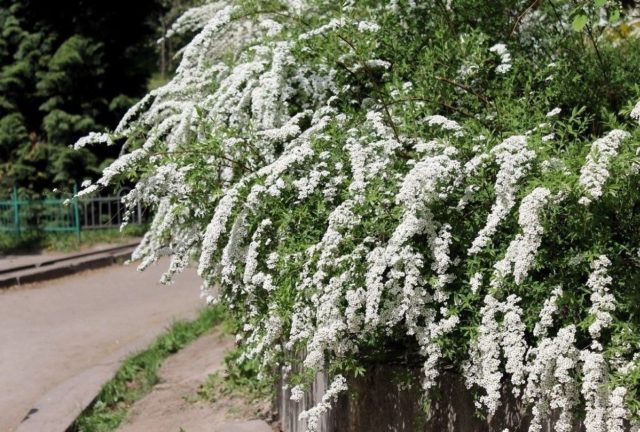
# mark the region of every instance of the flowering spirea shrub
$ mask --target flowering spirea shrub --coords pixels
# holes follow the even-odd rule
[[[293,399],[301,399],[314,371],[327,370],[333,379],[321,404],[301,414],[310,430],[316,430],[320,417],[348,386],[348,374],[375,361],[420,360],[422,387],[427,397],[445,368],[457,370],[476,396],[478,410],[492,416],[503,402],[505,389],[528,406],[533,416],[529,431],[541,430],[543,420],[554,419],[556,431],[570,431],[581,418],[588,432],[625,430],[638,419],[640,331],[640,208],[638,128],[640,88],[635,85],[640,43],[635,37],[612,36],[627,13],[614,2],[447,1],[336,2],[316,0],[211,2],[190,11],[170,31],[193,33],[173,79],[138,102],[112,134],[92,134],[77,145],[125,143],[125,151],[84,194],[115,182],[135,181],[135,187],[124,201],[133,208],[139,203],[156,209],[153,223],[134,255],[144,268],[166,254],[172,257],[164,282],[196,260],[206,300],[223,302],[238,319],[237,337],[247,359],[259,359],[264,372],[302,370],[288,377]]]

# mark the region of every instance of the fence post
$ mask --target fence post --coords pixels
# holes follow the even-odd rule
[[[79,206],[77,194],[78,192],[77,184],[74,184],[73,191],[74,197],[72,201],[73,202],[74,222],[74,228],[77,235],[78,241],[79,243],[81,240],[81,228],[80,221]]]
[[[17,186],[14,185],[13,190],[13,195],[12,197],[14,213],[14,224],[15,230],[19,236],[21,231],[20,224],[19,199]]]

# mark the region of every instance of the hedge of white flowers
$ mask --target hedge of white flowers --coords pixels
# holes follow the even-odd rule
[[[348,386],[350,373],[375,363],[401,360],[422,365],[421,384],[427,397],[444,369],[456,370],[476,396],[478,410],[492,416],[503,402],[504,388],[530,408],[533,418],[527,430],[540,431],[544,420],[555,419],[554,431],[571,431],[581,419],[588,432],[628,430],[638,417],[640,374],[640,167],[639,148],[640,88],[637,84],[640,49],[630,11],[614,1],[399,0],[338,2],[322,0],[228,1],[196,6],[176,22],[170,33],[193,34],[172,80],[140,100],[112,133],[94,133],[76,144],[124,144],[123,153],[83,195],[117,182],[135,182],[135,187],[124,200],[133,208],[139,203],[155,209],[153,223],[134,255],[143,269],[166,254],[172,257],[164,282],[197,260],[206,300],[223,302],[240,323],[237,337],[247,359],[259,359],[263,372],[303,370],[287,375],[294,399],[301,399],[315,371],[326,370],[332,380],[321,404],[302,413],[310,431],[317,430],[319,418]]]

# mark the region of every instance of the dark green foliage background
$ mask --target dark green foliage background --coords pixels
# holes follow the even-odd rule
[[[129,106],[145,93],[150,75],[157,67],[157,39],[160,35],[159,23],[168,7],[164,0],[108,1],[64,0],[0,0],[0,196],[6,195],[14,184],[35,194],[46,192],[55,187],[68,188],[75,182],[95,177],[106,162],[117,156],[117,149],[113,147],[75,151],[68,147],[89,131],[112,129]]]

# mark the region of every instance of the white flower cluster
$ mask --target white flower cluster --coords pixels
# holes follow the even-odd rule
[[[472,343],[469,362],[465,365],[464,373],[468,387],[477,386],[483,389],[485,394],[480,397],[479,404],[487,409],[489,414],[494,414],[501,403],[501,395],[503,374],[501,370],[502,358],[505,359],[505,371],[509,374],[514,394],[518,397],[525,378],[525,371],[524,364],[527,347],[524,337],[525,327],[521,319],[522,311],[518,304],[520,300],[516,295],[510,295],[503,303],[491,295],[487,295],[484,299],[484,305],[481,310],[482,321],[478,329],[478,338]]]
[[[483,278],[481,273],[479,272],[474,273],[474,274],[470,280],[469,284],[471,288],[471,292],[474,294],[478,293],[482,285],[482,280]]]
[[[625,405],[624,400],[627,393],[627,389],[623,387],[619,386],[613,389],[610,393],[607,408],[608,417],[606,421],[606,426],[605,430],[608,432],[625,432],[625,422],[629,417],[629,412]]]
[[[557,310],[557,301],[563,294],[562,288],[558,285],[552,292],[551,296],[544,302],[540,315],[540,320],[536,324],[533,331],[533,335],[536,337],[542,337],[547,336],[548,329],[553,325],[553,317]]]
[[[88,145],[98,144],[102,144],[111,145],[114,143],[108,133],[100,133],[92,132],[87,135],[77,140],[73,147],[77,150],[84,147]]]
[[[508,50],[505,44],[499,43],[492,46],[489,51],[494,53],[500,56],[501,63],[497,66],[496,71],[501,74],[507,73],[511,69],[512,65],[512,60],[511,55]]]
[[[586,206],[603,195],[603,187],[610,175],[608,169],[610,162],[617,155],[619,144],[631,135],[628,132],[616,129],[610,132],[604,137],[597,140],[592,144],[590,152],[587,156],[586,162],[581,169],[580,173],[579,184],[585,189],[585,195],[580,198],[579,202]]]
[[[640,101],[636,103],[630,114],[630,117],[639,122],[640,122]]]
[[[440,115],[430,115],[425,120],[429,126],[441,126],[443,130],[453,131],[455,136],[460,137],[464,135],[462,128],[457,122]]]
[[[546,117],[549,118],[554,117],[560,114],[562,110],[558,107],[557,107],[555,108],[554,108],[546,114]]]
[[[581,392],[585,402],[585,429],[589,432],[623,431],[625,422],[628,418],[628,411],[624,405],[624,397],[627,391],[624,387],[619,386],[612,389],[608,388],[607,361],[602,351],[602,345],[600,341],[602,331],[610,326],[613,320],[611,313],[615,310],[615,299],[609,292],[609,287],[613,280],[607,272],[612,262],[604,255],[600,255],[591,264],[591,273],[587,281],[587,285],[592,291],[591,297],[592,305],[589,311],[594,320],[588,329],[592,339],[591,346],[580,351],[580,358],[582,362],[582,373],[583,377]]]
[[[479,232],[469,249],[469,254],[477,254],[488,244],[495,233],[501,221],[506,218],[516,202],[516,193],[518,189],[518,183],[526,174],[531,162],[535,156],[535,152],[527,148],[527,141],[525,136],[513,136],[508,138],[491,150],[491,154],[495,156],[500,168],[496,179],[495,188],[496,200],[492,207],[485,226]]]
[[[609,291],[609,287],[612,282],[612,277],[608,275],[607,270],[611,263],[607,256],[602,255],[592,262],[591,267],[592,271],[587,282],[587,286],[591,289],[591,300],[592,304],[589,313],[593,316],[594,320],[588,329],[591,336],[595,339],[599,338],[602,330],[610,325],[612,321],[611,312],[615,310],[615,301],[614,297]]]
[[[339,394],[347,390],[346,378],[338,374],[333,380],[324,395],[321,402],[313,408],[302,412],[299,416],[299,420],[306,420],[307,432],[317,432],[319,429],[321,416],[329,410],[332,402],[336,401]]]
[[[524,393],[525,399],[533,406],[532,411],[533,417],[529,427],[529,432],[541,432],[543,420],[554,412],[558,413],[558,418],[554,425],[554,430],[560,432],[571,432],[574,427],[574,411],[578,403],[579,388],[574,376],[577,370],[579,361],[579,353],[575,346],[576,327],[572,325],[560,329],[555,337],[544,337],[528,352],[527,373],[527,381]],[[553,296],[548,300],[553,301]]]
[[[581,388],[581,393],[585,400],[586,404],[585,408],[586,412],[584,423],[585,423],[585,429],[589,432],[606,432],[606,402],[605,395],[602,390],[605,384],[605,373],[606,365],[604,357],[601,353],[587,349],[580,352],[580,359],[583,363],[582,368],[583,380]]]
[[[512,273],[516,284],[521,284],[524,280],[534,260],[538,248],[539,248],[544,230],[540,221],[540,212],[549,200],[551,193],[547,188],[538,187],[534,190],[522,200],[519,211],[519,223],[523,232],[515,237],[508,246],[505,256],[494,265],[495,271],[494,278],[499,279],[503,278]]]
[[[168,39],[179,34],[184,34],[192,31],[196,31],[204,27],[226,4],[225,2],[210,2],[199,6],[193,7],[184,12],[172,25],[165,36]]]

